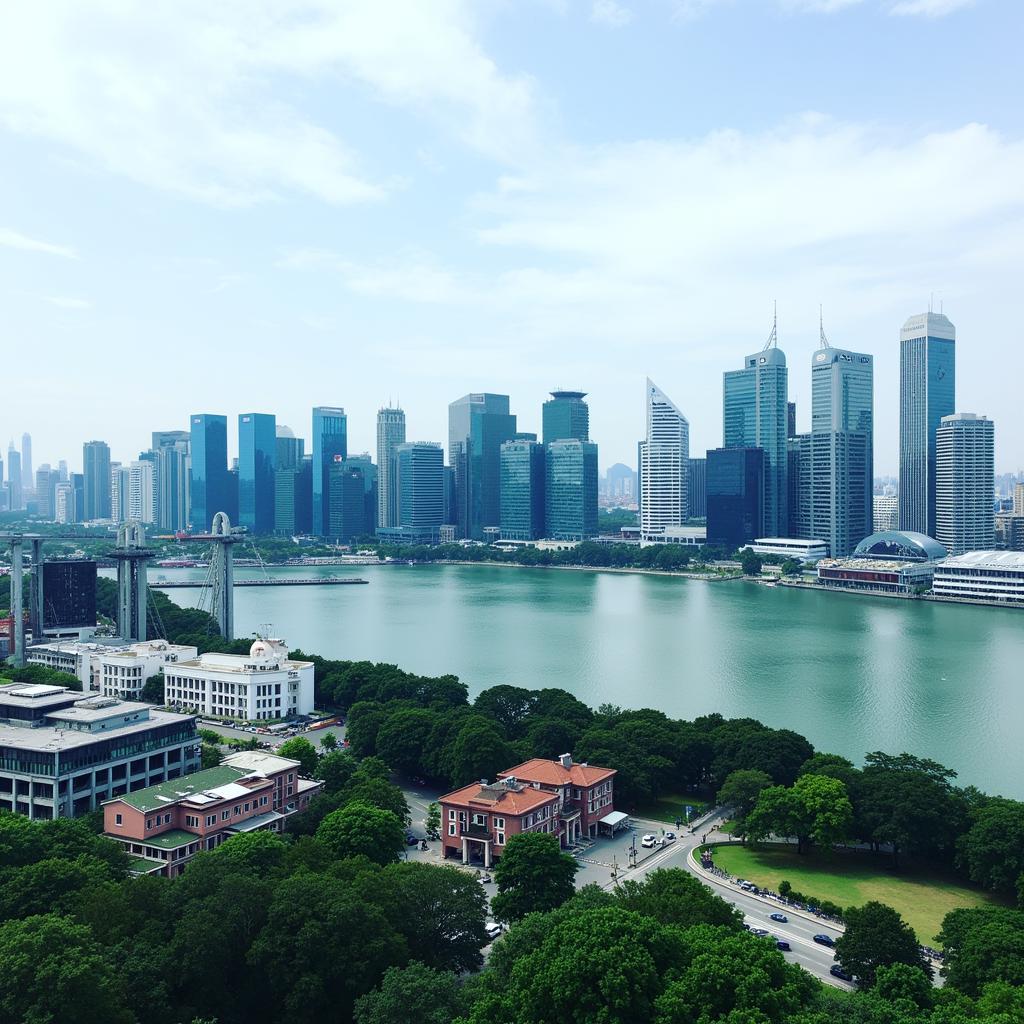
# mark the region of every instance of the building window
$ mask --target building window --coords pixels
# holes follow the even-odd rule
[[[164,816],[164,823],[166,824],[170,823],[171,819],[171,814],[167,812]]]
[[[216,815],[208,815],[206,818],[206,826],[212,826],[216,824]]]
[[[495,841],[496,845],[504,845],[505,839],[505,833],[502,831],[497,831],[495,834]]]
[[[115,824],[118,826],[123,825],[122,814],[118,813],[115,816]]]
[[[449,823],[449,836],[455,836],[457,826],[453,823]]]
[[[456,821],[456,813],[453,809],[448,812],[450,821]]]
[[[221,820],[224,821],[228,820],[231,816],[231,812],[229,810],[225,810],[221,812]]]
[[[153,820],[151,819],[147,819],[146,822],[146,829],[150,831],[153,827]]]
[[[493,821],[495,829],[505,829],[505,820],[503,817],[499,817],[495,816]]]

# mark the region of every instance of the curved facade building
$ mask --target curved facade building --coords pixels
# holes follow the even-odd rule
[[[883,531],[867,537],[858,544],[854,552],[854,557],[908,561],[936,561],[947,557],[947,550],[936,540],[924,534],[912,531]]]

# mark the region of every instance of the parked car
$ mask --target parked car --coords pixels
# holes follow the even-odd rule
[[[775,913],[769,914],[770,920],[781,923],[788,923],[788,917],[781,913]]]
[[[485,930],[489,940],[493,941],[501,935],[503,931],[503,926],[499,923],[492,921],[488,921],[485,925]]]
[[[826,934],[817,934],[813,936],[813,941],[821,945],[831,948],[835,947],[835,940],[830,936]]]
[[[663,843],[667,844],[675,842],[677,838],[676,833],[672,831],[665,831],[663,838]]]
[[[776,941],[776,948],[781,951],[791,951],[791,946],[788,941],[780,939]]]
[[[751,928],[751,934],[756,936],[763,937],[768,936],[769,934],[768,930],[759,928]]]
[[[657,844],[657,837],[653,834],[645,834],[641,840],[641,846],[644,848],[654,848]]]
[[[745,891],[751,892],[756,888],[751,882],[745,881],[740,884],[740,888]]]
[[[834,964],[830,969],[830,973],[832,976],[848,982],[852,982],[854,978],[838,964]]]

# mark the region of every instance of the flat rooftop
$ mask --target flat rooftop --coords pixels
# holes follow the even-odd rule
[[[122,737],[152,730],[165,725],[179,724],[196,719],[194,715],[182,714],[153,709],[149,705],[149,718],[99,732],[45,726],[32,728],[0,724],[0,747],[49,753],[73,750],[108,740],[113,737]]]
[[[300,765],[299,761],[260,751],[239,751],[223,758],[222,764],[247,771],[268,774],[290,769],[297,769]]]
[[[979,551],[968,552],[945,559],[937,568],[943,572],[959,569],[985,569],[997,571],[1024,571],[1024,552],[1010,551],[983,550]]]
[[[223,765],[220,765],[117,797],[108,802],[122,801],[141,811],[146,812],[166,807],[183,799],[192,797],[236,782],[248,774],[242,770]]]
[[[926,569],[934,568],[931,563],[910,560],[906,561],[860,558],[841,558],[837,559],[820,559],[817,564],[819,568],[831,568],[850,569],[868,571],[880,571],[895,572],[920,566]]]

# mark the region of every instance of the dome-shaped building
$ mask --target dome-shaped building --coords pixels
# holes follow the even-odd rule
[[[858,544],[852,557],[885,560],[912,561],[937,561],[947,557],[948,551],[933,538],[919,532],[890,530],[877,533],[867,537]]]

